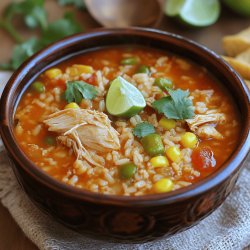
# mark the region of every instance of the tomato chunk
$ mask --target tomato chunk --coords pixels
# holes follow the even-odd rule
[[[192,162],[194,166],[197,170],[202,171],[210,172],[216,165],[216,161],[214,157],[214,154],[211,148],[207,146],[203,146],[205,147],[200,147],[195,149],[192,154],[191,159],[192,157]]]
[[[93,85],[97,85],[97,78],[95,74],[92,74],[86,81],[87,83]]]

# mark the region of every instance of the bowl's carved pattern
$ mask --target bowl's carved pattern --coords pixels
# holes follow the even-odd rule
[[[144,242],[153,240],[163,236],[170,235],[180,232],[197,224],[203,218],[207,216],[215,210],[226,198],[233,188],[238,177],[238,172],[222,184],[214,188],[208,192],[202,194],[198,197],[191,198],[183,202],[147,208],[141,207],[131,207],[126,209],[118,207],[102,206],[102,207],[87,203],[78,204],[74,201],[65,199],[62,197],[51,197],[43,188],[39,188],[39,184],[34,182],[25,175],[20,175],[20,172],[15,171],[24,188],[33,201],[46,212],[53,216],[62,223],[82,233],[95,237],[112,239],[113,241]]]

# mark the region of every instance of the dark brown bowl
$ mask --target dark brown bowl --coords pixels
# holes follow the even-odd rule
[[[250,112],[249,107],[249,94],[243,82],[233,69],[221,59],[218,55],[204,47],[174,34],[148,29],[130,28],[132,29],[101,29],[88,33],[75,35],[60,41],[39,52],[27,61],[13,74],[4,91],[1,101],[1,134],[4,144],[13,163],[12,167],[20,184],[33,202],[40,208],[62,223],[84,234],[106,239],[133,242],[143,242],[152,240],[165,235],[169,236],[188,228],[194,225],[215,210],[225,199],[233,189],[250,146],[249,123]],[[133,44],[147,46],[172,52],[192,60],[201,65],[205,66],[230,92],[241,114],[242,126],[238,144],[231,156],[216,173],[197,183],[183,189],[164,194],[149,195],[137,197],[132,197],[105,195],[78,189],[57,181],[49,176],[33,164],[21,150],[14,136],[13,129],[15,109],[23,92],[36,77],[48,68],[69,57],[90,49],[106,46],[114,46],[122,44]]]

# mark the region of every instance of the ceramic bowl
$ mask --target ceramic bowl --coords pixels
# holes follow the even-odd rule
[[[249,131],[250,123],[249,94],[243,82],[236,72],[215,53],[200,45],[177,35],[150,29],[132,28],[128,29],[101,29],[88,33],[74,35],[58,42],[40,51],[23,64],[13,75],[5,88],[1,101],[1,135],[11,160],[13,169],[20,184],[29,197],[38,207],[63,224],[85,235],[93,236],[94,238],[130,242],[143,242],[150,241],[163,236],[169,236],[184,230],[196,224],[220,206],[232,190],[239,175],[244,160],[249,150],[250,140]],[[231,156],[215,173],[193,185],[170,193],[132,197],[104,195],[75,188],[53,179],[37,167],[24,155],[17,142],[13,133],[13,127],[14,121],[13,114],[22,94],[29,84],[40,74],[47,69],[68,58],[88,50],[108,46],[114,46],[122,44],[142,45],[171,52],[187,58],[207,68],[230,92],[241,114],[242,126],[238,144]]]

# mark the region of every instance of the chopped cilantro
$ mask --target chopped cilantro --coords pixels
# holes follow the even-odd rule
[[[96,88],[89,84],[82,81],[70,81],[66,83],[67,88],[65,92],[65,98],[68,103],[74,102],[79,103],[80,103],[82,99],[90,99],[90,100],[96,97],[97,93],[97,92]]]
[[[136,137],[141,138],[146,136],[147,135],[155,133],[155,129],[153,125],[147,122],[144,122],[137,124],[133,130],[133,133]]]
[[[167,89],[169,94],[169,96],[164,97],[152,103],[153,108],[155,108],[159,113],[163,113],[167,118],[172,119],[180,120],[189,119],[193,117],[194,115],[194,109],[192,101],[188,96],[189,96],[189,91],[184,91],[180,89],[175,90]]]

